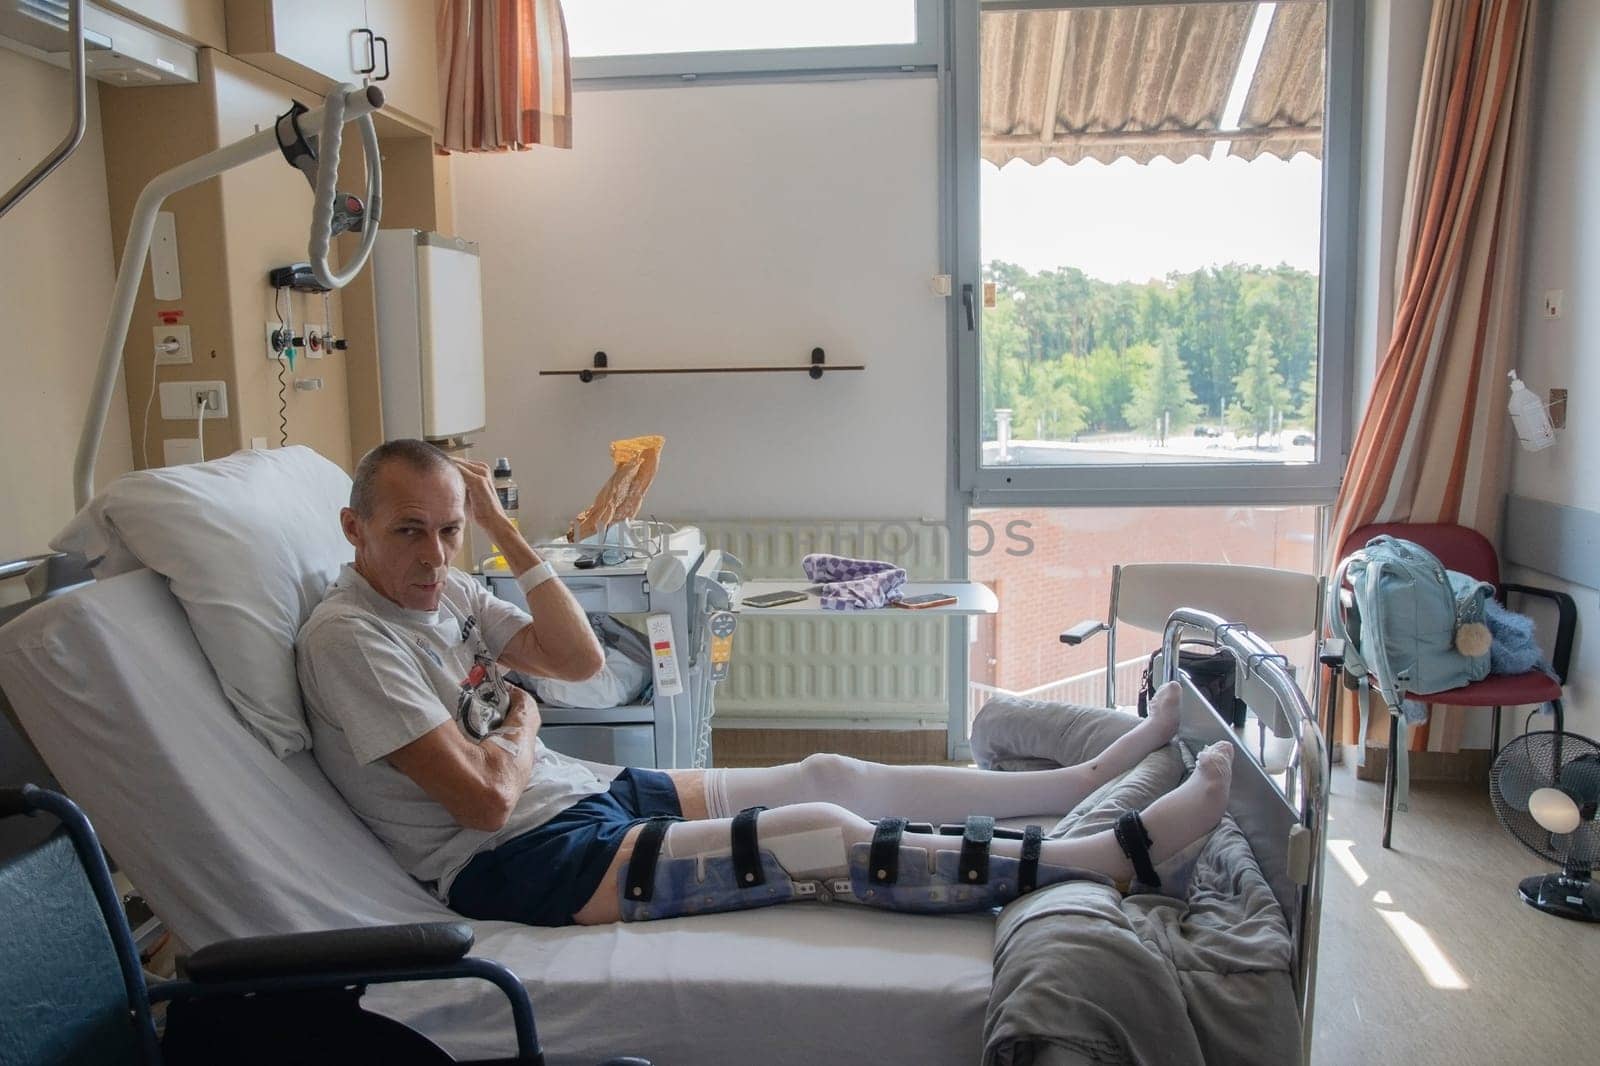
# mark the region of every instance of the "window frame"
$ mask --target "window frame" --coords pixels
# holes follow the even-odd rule
[[[940,0],[915,0],[916,40],[904,44],[852,45],[572,57],[573,83],[647,79],[673,79],[692,83],[702,78],[721,80],[778,74],[902,72],[937,68],[943,47],[939,34]]]
[[[1350,449],[1355,334],[1357,222],[1362,85],[1364,0],[1325,0],[1327,34],[1318,342],[1318,454],[1315,462],[1303,464],[1265,463],[1079,464],[1050,467],[982,467],[979,425],[981,313],[969,330],[962,304],[963,286],[971,286],[975,303],[982,290],[979,23],[983,11],[1223,2],[1228,0],[952,0],[951,39],[955,105],[951,167],[955,233],[955,274],[951,315],[956,357],[956,489],[970,506],[1121,506],[1191,504],[1330,504],[1337,494]]]

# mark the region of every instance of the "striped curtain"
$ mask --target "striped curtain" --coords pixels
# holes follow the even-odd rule
[[[442,116],[439,145],[444,151],[465,152],[527,150],[535,144],[571,148],[571,64],[561,0],[438,0],[437,39]]]
[[[1434,0],[1409,169],[1396,272],[1396,319],[1353,450],[1335,509],[1332,550],[1354,529],[1369,522],[1445,522],[1474,528],[1497,542],[1509,453],[1507,372],[1514,364],[1513,347],[1521,289],[1519,253],[1532,96],[1532,0]],[[1465,718],[1461,708],[1436,708],[1429,726],[1413,732],[1413,749],[1458,751]],[[1377,738],[1387,736],[1387,714],[1370,723]],[[1346,715],[1346,742],[1353,740],[1354,715]]]

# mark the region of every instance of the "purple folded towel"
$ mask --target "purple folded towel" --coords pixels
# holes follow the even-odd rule
[[[888,562],[856,559],[823,553],[813,553],[803,557],[802,566],[808,579],[817,585],[821,608],[829,610],[854,610],[880,608],[901,598],[900,588],[906,581],[906,570]]]

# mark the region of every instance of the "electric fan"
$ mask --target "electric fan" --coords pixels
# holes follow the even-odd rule
[[[1519,884],[1520,898],[1535,908],[1561,917],[1592,922],[1600,921],[1600,889],[1590,877],[1600,858],[1600,745],[1589,739],[1568,732],[1531,732],[1509,742],[1501,752],[1491,771],[1490,792],[1496,815],[1511,835],[1544,860],[1562,866],[1562,873],[1524,878]]]

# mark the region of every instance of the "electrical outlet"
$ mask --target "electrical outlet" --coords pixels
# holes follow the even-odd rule
[[[1559,319],[1562,315],[1564,299],[1564,290],[1554,289],[1544,291],[1541,313],[1544,319]]]
[[[302,335],[304,339],[304,349],[303,354],[309,359],[321,359],[327,354],[328,337],[325,327],[320,324],[307,323],[302,326]]]
[[[158,325],[153,328],[153,342],[155,353],[155,364],[160,365],[173,365],[192,364],[193,360],[189,325]]]
[[[250,440],[250,450],[268,450],[268,438],[264,436],[252,436]]]
[[[185,381],[163,382],[159,385],[161,416],[167,420],[195,420],[199,418],[202,397],[209,402],[205,411],[206,418],[223,418],[228,416],[227,390],[225,382],[217,380],[205,381]]]

